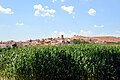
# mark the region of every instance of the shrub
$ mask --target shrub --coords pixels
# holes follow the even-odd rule
[[[77,39],[73,39],[71,42],[71,43],[76,44],[85,43],[89,43],[89,42],[82,40]]]

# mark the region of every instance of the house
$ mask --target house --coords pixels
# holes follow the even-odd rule
[[[7,47],[6,44],[0,44],[0,48],[6,48]]]

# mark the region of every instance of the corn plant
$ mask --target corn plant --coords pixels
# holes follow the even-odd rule
[[[1,79],[12,80],[120,80],[120,46],[112,45],[91,44],[80,44],[78,45],[74,45],[50,46],[40,46],[32,47],[34,46],[28,47],[20,47],[12,48],[0,49],[0,75]]]

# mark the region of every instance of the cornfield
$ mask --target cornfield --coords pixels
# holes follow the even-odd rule
[[[48,46],[24,47],[8,48],[4,49],[0,49],[0,80],[120,80],[120,46],[107,45],[95,44],[81,44],[79,45],[74,45],[52,46]]]

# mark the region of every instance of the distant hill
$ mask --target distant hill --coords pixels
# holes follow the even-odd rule
[[[102,36],[92,37],[78,36],[79,35],[71,37],[71,39],[78,39],[88,41],[96,42],[97,44],[97,42],[100,43],[106,43],[104,42],[109,43],[119,42],[120,41],[120,37],[108,36]]]

